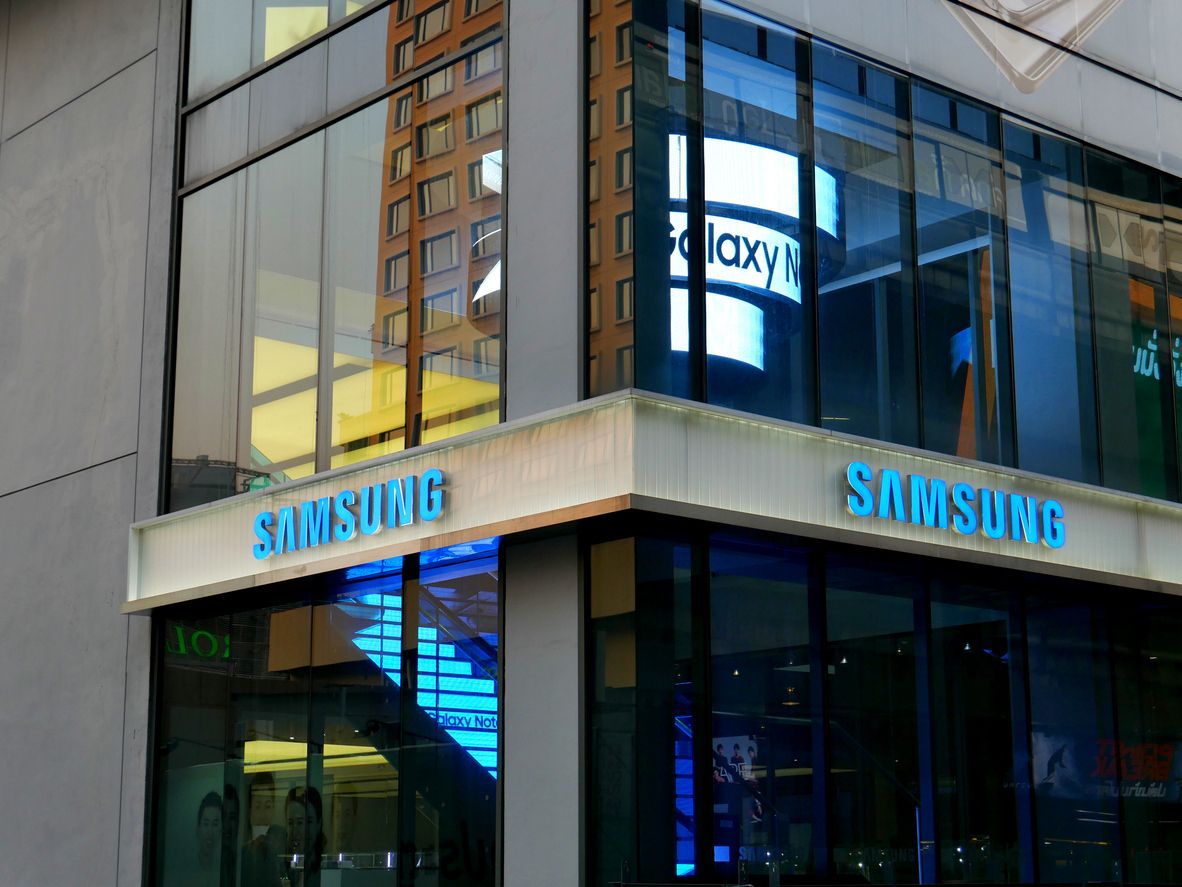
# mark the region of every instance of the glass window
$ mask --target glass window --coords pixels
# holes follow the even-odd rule
[[[473,353],[474,369],[475,376],[484,377],[496,375],[499,371],[500,361],[500,348],[499,337],[491,336],[476,340]]]
[[[485,11],[491,8],[502,0],[465,0],[465,16],[468,17]]]
[[[1179,754],[1179,737],[1182,733],[1182,664],[1177,655],[1177,639],[1182,631],[1182,615],[1172,603],[1161,599],[1136,605],[1123,603],[1114,607],[1114,694],[1117,721],[1115,735],[1120,746],[1103,748],[1101,777],[1110,783],[1115,777],[1120,787],[1125,855],[1123,874],[1128,883],[1172,883],[1182,879],[1182,863],[1176,850],[1182,837],[1182,825],[1175,813],[1179,798],[1178,781],[1182,758]]]
[[[600,195],[600,177],[599,162],[598,158],[591,158],[588,162],[588,200],[593,201],[598,200]]]
[[[450,170],[435,177],[419,182],[417,186],[419,216],[423,217],[446,210],[455,208],[456,203],[454,175]]]
[[[598,76],[601,72],[601,57],[602,57],[600,36],[597,32],[589,36],[587,46],[587,67],[589,76]]]
[[[457,238],[455,230],[432,237],[423,239],[420,244],[420,274],[424,276],[453,268],[458,264]]]
[[[454,76],[454,70],[452,66],[447,66],[420,80],[417,85],[417,101],[421,103],[441,96],[451,91],[453,87]]]
[[[632,22],[626,22],[616,27],[615,38],[615,60],[618,65],[631,60],[632,56]]]
[[[1147,168],[1094,151],[1087,152],[1088,202],[1093,229],[1092,280],[1103,482],[1107,486],[1163,498],[1177,498],[1177,485],[1174,432],[1172,364],[1169,358],[1169,318],[1164,275],[1165,249],[1159,175]]]
[[[395,75],[407,72],[414,66],[414,39],[407,39],[396,44],[394,50],[394,58],[393,71]]]
[[[396,130],[409,126],[411,121],[412,107],[412,102],[411,93],[408,91],[397,97],[394,102],[393,129]]]
[[[406,143],[392,148],[390,154],[390,159],[389,180],[393,182],[403,178],[410,173],[410,144]]]
[[[616,126],[619,127],[630,125],[632,121],[632,101],[633,93],[631,85],[617,90],[616,95]]]
[[[388,293],[399,289],[403,289],[407,286],[409,278],[409,253],[403,252],[386,258],[384,264],[384,278],[383,291]]]
[[[421,331],[425,333],[441,329],[457,324],[460,319],[458,292],[454,289],[424,297],[422,302],[421,319]]]
[[[1013,464],[1012,385],[1008,364],[1010,349],[1004,243],[1004,196],[998,113],[918,83],[913,87],[915,188],[923,413],[923,442],[926,449],[1002,464]]]
[[[795,73],[807,60],[807,45],[790,30],[710,12],[703,16],[704,103],[703,148],[705,224],[704,237],[706,292],[692,295],[705,325],[706,399],[712,403],[806,422],[813,417],[811,291],[805,304],[801,279],[811,238],[802,236],[800,177],[809,175],[809,151],[804,147],[806,92]],[[677,134],[670,139],[671,167],[685,168],[685,179],[677,175],[671,192],[688,207],[691,194],[687,140]],[[670,273],[675,281],[688,278],[690,252],[678,246]],[[678,334],[689,344],[688,311],[678,316]],[[675,230],[688,231],[688,215],[674,213]]]
[[[450,26],[450,20],[451,4],[450,0],[446,0],[417,15],[415,21],[415,39],[418,44],[422,44],[447,31]]]
[[[408,311],[403,309],[384,316],[382,326],[382,344],[384,349],[389,349],[395,347],[405,347],[408,340]]]
[[[1169,316],[1170,368],[1169,377],[1173,392],[1177,463],[1182,467],[1182,180],[1163,175],[1162,182],[1165,219],[1164,224],[1166,275]]]
[[[160,675],[158,729],[165,751],[155,758],[158,797],[153,816],[157,882],[260,885],[332,883],[332,874],[346,873],[345,882],[410,883],[426,858],[434,861],[433,880],[440,884],[492,886],[496,819],[499,667],[497,540],[492,539],[359,566],[317,581],[314,599],[210,614],[210,606],[173,609],[161,622],[155,650]]]
[[[447,114],[420,125],[416,128],[416,157],[420,160],[432,157],[454,148],[454,138],[452,126],[451,115]]]
[[[634,345],[626,345],[615,349],[615,370],[617,383],[616,388],[625,388],[632,387],[634,383]]]
[[[590,289],[588,296],[589,310],[589,318],[588,322],[590,330],[599,330],[601,323],[601,316],[602,312],[600,292],[598,286]]]
[[[633,213],[629,211],[615,216],[615,254],[619,255],[631,252],[633,248]]]
[[[598,99],[593,99],[589,101],[588,116],[588,139],[595,139],[600,136],[601,124],[600,104]]]
[[[1039,871],[1044,880],[1059,882],[1121,881],[1120,863],[1119,798],[1105,787],[1106,778],[1116,776],[1117,751],[1113,721],[1112,677],[1106,620],[1095,608],[1054,599],[1029,600],[1027,611],[1031,764],[1035,783],[1034,802]]]
[[[929,651],[932,687],[933,763],[937,786],[936,805],[940,876],[944,883],[986,882],[1002,883],[1023,881],[1019,847],[1017,783],[1029,781],[1015,757],[1015,706],[1025,706],[1024,674],[1019,670],[1022,654],[1013,641],[1021,636],[1010,621],[1011,593],[995,588],[942,580],[932,583]]]
[[[400,23],[404,21],[414,13],[414,0],[397,0],[397,10],[396,21]]]
[[[633,149],[628,147],[617,152],[615,156],[615,187],[617,191],[631,187],[633,174]],[[596,183],[596,191],[598,191],[598,183]],[[597,165],[598,161],[592,161]],[[598,173],[597,167],[594,172]]]
[[[591,220],[588,226],[588,258],[589,264],[594,265],[600,262],[600,249],[599,226],[597,220]]]
[[[386,234],[388,238],[404,233],[409,229],[410,219],[410,199],[408,195],[394,201],[387,205]]]
[[[497,215],[473,223],[470,227],[471,254],[473,258],[482,258],[499,254],[501,250],[501,217]]]
[[[817,710],[812,672],[817,668],[810,643],[808,562],[807,551],[747,540],[714,537],[710,549],[710,672],[712,727],[710,746],[712,759],[714,875],[718,879],[773,883],[771,877],[798,878],[814,872],[812,837],[814,768],[811,721]]]
[[[1018,465],[1029,470],[1095,483],[1099,481],[1088,263],[1089,241],[1083,187],[1083,158],[1080,146],[1007,120],[1004,124],[1015,403]]]
[[[615,314],[617,323],[632,320],[634,313],[634,282],[632,278],[616,281],[616,309]]]
[[[496,42],[468,56],[465,60],[465,82],[470,81],[501,69],[502,63],[502,43]],[[463,42],[466,44],[482,38],[482,34]]]
[[[420,393],[436,389],[450,387],[458,381],[460,367],[455,346],[424,354],[420,360],[419,387]]]
[[[828,558],[826,569],[826,614],[829,670],[828,675],[831,834],[833,870],[838,876],[874,879],[888,883],[914,883],[918,881],[916,849],[920,842],[920,809],[914,597],[920,587],[917,578],[884,565],[872,565],[865,559],[834,556]]]
[[[813,47],[816,166],[815,206],[817,227],[821,426],[912,446],[919,442],[914,303],[909,105],[908,82],[814,40]]]
[[[482,99],[476,103],[467,107],[466,112],[467,136],[468,141],[480,138],[501,129],[502,123],[502,97],[499,92]]]

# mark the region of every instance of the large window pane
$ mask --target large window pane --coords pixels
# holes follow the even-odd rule
[[[1011,882],[1021,880],[1018,840],[1016,785],[1027,782],[1029,777],[1014,770],[1013,697],[1023,698],[1022,675],[1014,670],[1017,657],[1012,653],[1008,594],[1002,590],[940,581],[932,588],[930,640],[934,766],[936,777],[940,875],[943,882]]]
[[[711,12],[703,12],[705,244],[706,394],[708,402],[800,421],[813,421],[811,314],[803,301],[812,298],[807,228],[811,213],[802,214],[801,181],[811,172],[804,145],[805,87],[797,81],[797,71],[804,66],[808,46],[789,30]],[[679,244],[673,255],[673,287],[683,286],[690,265]],[[674,319],[674,335],[688,340],[688,312]],[[687,228],[684,209],[673,213],[674,236]],[[684,136],[671,141],[670,154],[686,157]],[[689,195],[686,181],[673,181],[674,196],[686,200]],[[704,297],[688,286],[692,298]]]
[[[1056,883],[1121,880],[1119,798],[1105,788],[1103,774],[1115,770],[1115,756],[1110,653],[1106,624],[1097,608],[1044,599],[1030,601],[1027,620],[1031,746],[1040,881]]]
[[[813,667],[809,639],[807,551],[718,538],[710,548],[711,682],[715,871],[719,879],[769,878],[806,875],[813,872],[813,797],[814,787],[811,720],[815,713],[811,677]]]
[[[408,338],[406,290],[409,268],[410,195],[408,178],[390,183],[387,143],[389,103],[380,103],[339,123],[328,131],[327,235],[328,284],[333,313],[333,344],[331,396],[331,466],[338,467],[397,451],[407,446],[405,397]]]
[[[243,299],[244,309],[243,365],[251,370],[243,373],[238,461],[253,475],[252,486],[310,476],[315,470],[319,320],[322,183],[324,164],[324,135],[320,132],[248,169]]]
[[[1115,696],[1119,745],[1104,760],[1106,767],[1100,778],[1110,785],[1116,780],[1120,790],[1125,852],[1125,879],[1137,883],[1176,883],[1182,879],[1182,818],[1178,816],[1182,759],[1178,749],[1182,738],[1182,665],[1177,640],[1182,634],[1182,615],[1174,603],[1160,600],[1117,609],[1114,634]]]
[[[928,449],[986,461],[1012,464],[1012,382],[1008,368],[1009,332],[1004,243],[1004,216],[999,117],[997,113],[929,87],[913,86],[915,186],[923,411],[923,445]]]
[[[1177,497],[1177,488],[1168,311],[1164,275],[1164,236],[1159,175],[1150,169],[1090,150],[1086,158],[1090,222],[1093,226],[1092,273],[1100,417],[1103,482],[1107,486],[1165,498]]]
[[[291,875],[293,854],[307,858],[302,836],[287,830],[285,803],[288,792],[306,785],[308,701],[307,668],[311,609],[284,605],[210,617],[180,612],[160,622],[157,653],[161,668],[157,804],[155,814],[157,878],[160,885],[215,884],[278,884],[280,876]]]
[[[886,567],[872,567],[862,559],[830,558],[827,565],[826,609],[828,648],[829,733],[831,778],[830,807],[833,867],[836,874],[887,883],[915,883],[918,879],[917,853],[919,844],[920,812],[914,599],[919,587],[918,579]]]
[[[1088,269],[1088,236],[1083,188],[1083,158],[1080,146],[1006,120],[1004,130],[1011,291],[1017,461],[1020,467],[1052,475],[1091,482],[1099,481]]]
[[[454,92],[414,107],[416,151],[407,183],[390,185],[391,194],[409,186],[417,217],[410,230],[410,278],[403,298],[408,302],[411,340],[405,351],[407,425],[412,443],[429,442],[496,423],[500,416],[499,359],[495,350],[479,342],[499,338],[502,273],[500,246],[503,135],[500,118],[484,120],[483,128],[465,131],[465,107],[501,107],[499,73],[465,83],[461,62],[452,67]],[[460,186],[470,176],[479,176],[480,190],[472,192]],[[499,221],[490,227],[479,224],[492,216]],[[383,249],[397,250],[400,237]],[[391,149],[402,136],[390,136]]]
[[[176,406],[173,422],[170,503],[174,510],[218,499],[242,491],[250,476],[239,472],[237,454],[238,387],[241,327],[242,244],[245,202],[245,174],[240,172],[186,198],[182,205],[183,224],[177,308],[178,312],[174,395]]]
[[[590,594],[592,685],[590,693],[592,814],[595,822],[589,882],[597,887],[620,881],[668,883],[681,876],[700,876],[712,863],[698,858],[696,848],[705,816],[696,805],[696,785],[711,772],[694,751],[706,738],[696,733],[691,614],[692,568],[691,546],[663,540],[627,538],[593,545],[590,549]]]
[[[1182,180],[1163,175],[1162,180],[1165,242],[1166,246],[1166,280],[1168,299],[1170,355],[1168,384],[1173,392],[1176,451],[1178,463],[1182,466]],[[1165,372],[1164,364],[1161,371]]]
[[[819,169],[816,192],[822,426],[900,443],[919,443],[914,307],[909,102],[907,81],[815,41],[813,47],[816,164]]]

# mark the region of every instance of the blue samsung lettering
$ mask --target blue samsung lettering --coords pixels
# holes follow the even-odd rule
[[[425,521],[433,521],[439,517],[442,512],[443,504],[443,492],[440,488],[444,481],[442,471],[433,468],[423,472],[421,480],[419,510],[421,518]]]
[[[900,472],[890,469],[884,469],[881,473],[881,484],[879,492],[879,503],[877,515],[880,518],[891,518],[905,522],[907,518],[904,506]]]
[[[948,529],[947,495],[946,482],[940,479],[928,479],[922,475],[910,475],[911,522],[935,528]]]
[[[287,506],[280,509],[277,515],[277,523],[274,553],[279,554],[296,550],[295,521],[295,512],[293,506]]]
[[[874,506],[873,495],[866,484],[872,479],[873,473],[869,466],[862,462],[852,462],[847,468],[846,474],[847,482],[852,492],[847,498],[847,507],[851,514],[861,517],[871,515]]]
[[[978,525],[978,519],[975,509],[972,504],[976,497],[975,489],[970,485],[965,483],[956,483],[952,489],[953,505],[957,512],[953,517],[953,527],[954,531],[963,535],[971,535],[976,532]]]
[[[1036,516],[1036,505],[1034,497],[1026,497],[1009,493],[1010,509],[1011,537],[1016,541],[1024,541],[1028,543],[1038,543],[1038,524]]]
[[[1055,549],[1063,547],[1066,533],[1063,521],[1064,515],[1064,509],[1061,503],[1056,500],[1046,500],[1041,507],[1042,532],[1043,542],[1049,547]]]
[[[256,559],[263,560],[272,554],[273,541],[268,528],[274,524],[273,512],[260,512],[255,518],[253,525],[254,533],[260,541],[252,547],[252,553]]]
[[[403,479],[392,480],[387,483],[387,501],[388,515],[387,526],[392,529],[398,526],[405,526],[413,523],[415,499],[414,493],[415,475],[410,475]]]
[[[1005,493],[984,488],[980,489],[980,500],[982,531],[986,537],[997,540],[1005,536],[1006,508]]]
[[[334,506],[334,511],[336,519],[336,524],[333,531],[334,537],[337,541],[348,541],[354,534],[356,530],[356,518],[351,509],[356,503],[356,494],[351,490],[344,490],[335,497]]]
[[[360,492],[360,512],[359,516],[360,532],[365,535],[373,535],[379,532],[382,526],[383,489],[384,485],[380,483],[363,487]]]
[[[329,497],[323,497],[317,500],[303,502],[300,506],[300,527],[298,548],[303,549],[329,543],[330,503]]]

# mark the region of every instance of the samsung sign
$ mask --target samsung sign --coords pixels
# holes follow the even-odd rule
[[[258,560],[338,542],[347,542],[359,534],[374,535],[387,528],[392,530],[412,524],[417,520],[428,522],[436,520],[443,513],[445,476],[441,470],[432,468],[421,473],[362,487],[358,490],[346,489],[336,494],[257,514],[253,522],[253,532],[257,541],[252,548],[253,555]]]
[[[771,228],[749,222],[709,214],[706,218],[706,276],[708,282],[731,284],[791,300],[797,303],[801,302],[800,283],[800,246],[795,240]],[[688,278],[688,215],[683,212],[671,212],[669,229],[670,273],[673,278]]]
[[[1054,549],[1062,548],[1066,538],[1065,517],[1063,505],[1055,499],[1039,501],[1034,497],[988,488],[978,488],[962,482],[949,485],[945,480],[911,473],[905,478],[895,469],[883,469],[877,473],[864,462],[851,462],[846,469],[848,511],[857,518],[871,517],[914,524],[962,535],[980,533],[990,539],[1032,544],[1040,543]]]

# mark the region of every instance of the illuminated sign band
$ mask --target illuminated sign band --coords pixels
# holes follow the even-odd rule
[[[334,496],[305,501],[298,505],[258,513],[252,522],[257,543],[252,546],[253,556],[259,560],[335,542],[347,542],[358,534],[375,535],[385,528],[394,529],[412,524],[417,519],[426,522],[435,521],[443,512],[445,476],[441,470],[431,467],[419,477],[412,475],[362,487],[358,490],[345,489]]]
[[[1033,544],[1042,543],[1055,550],[1064,546],[1066,537],[1063,505],[1056,500],[1048,499],[1040,502],[1034,497],[986,488],[978,489],[967,483],[949,484],[944,480],[911,473],[905,481],[898,470],[881,469],[876,484],[875,471],[864,462],[851,462],[846,468],[847,508],[856,517],[875,517],[949,531],[958,535],[972,535],[979,532],[989,539],[1015,541]]]

